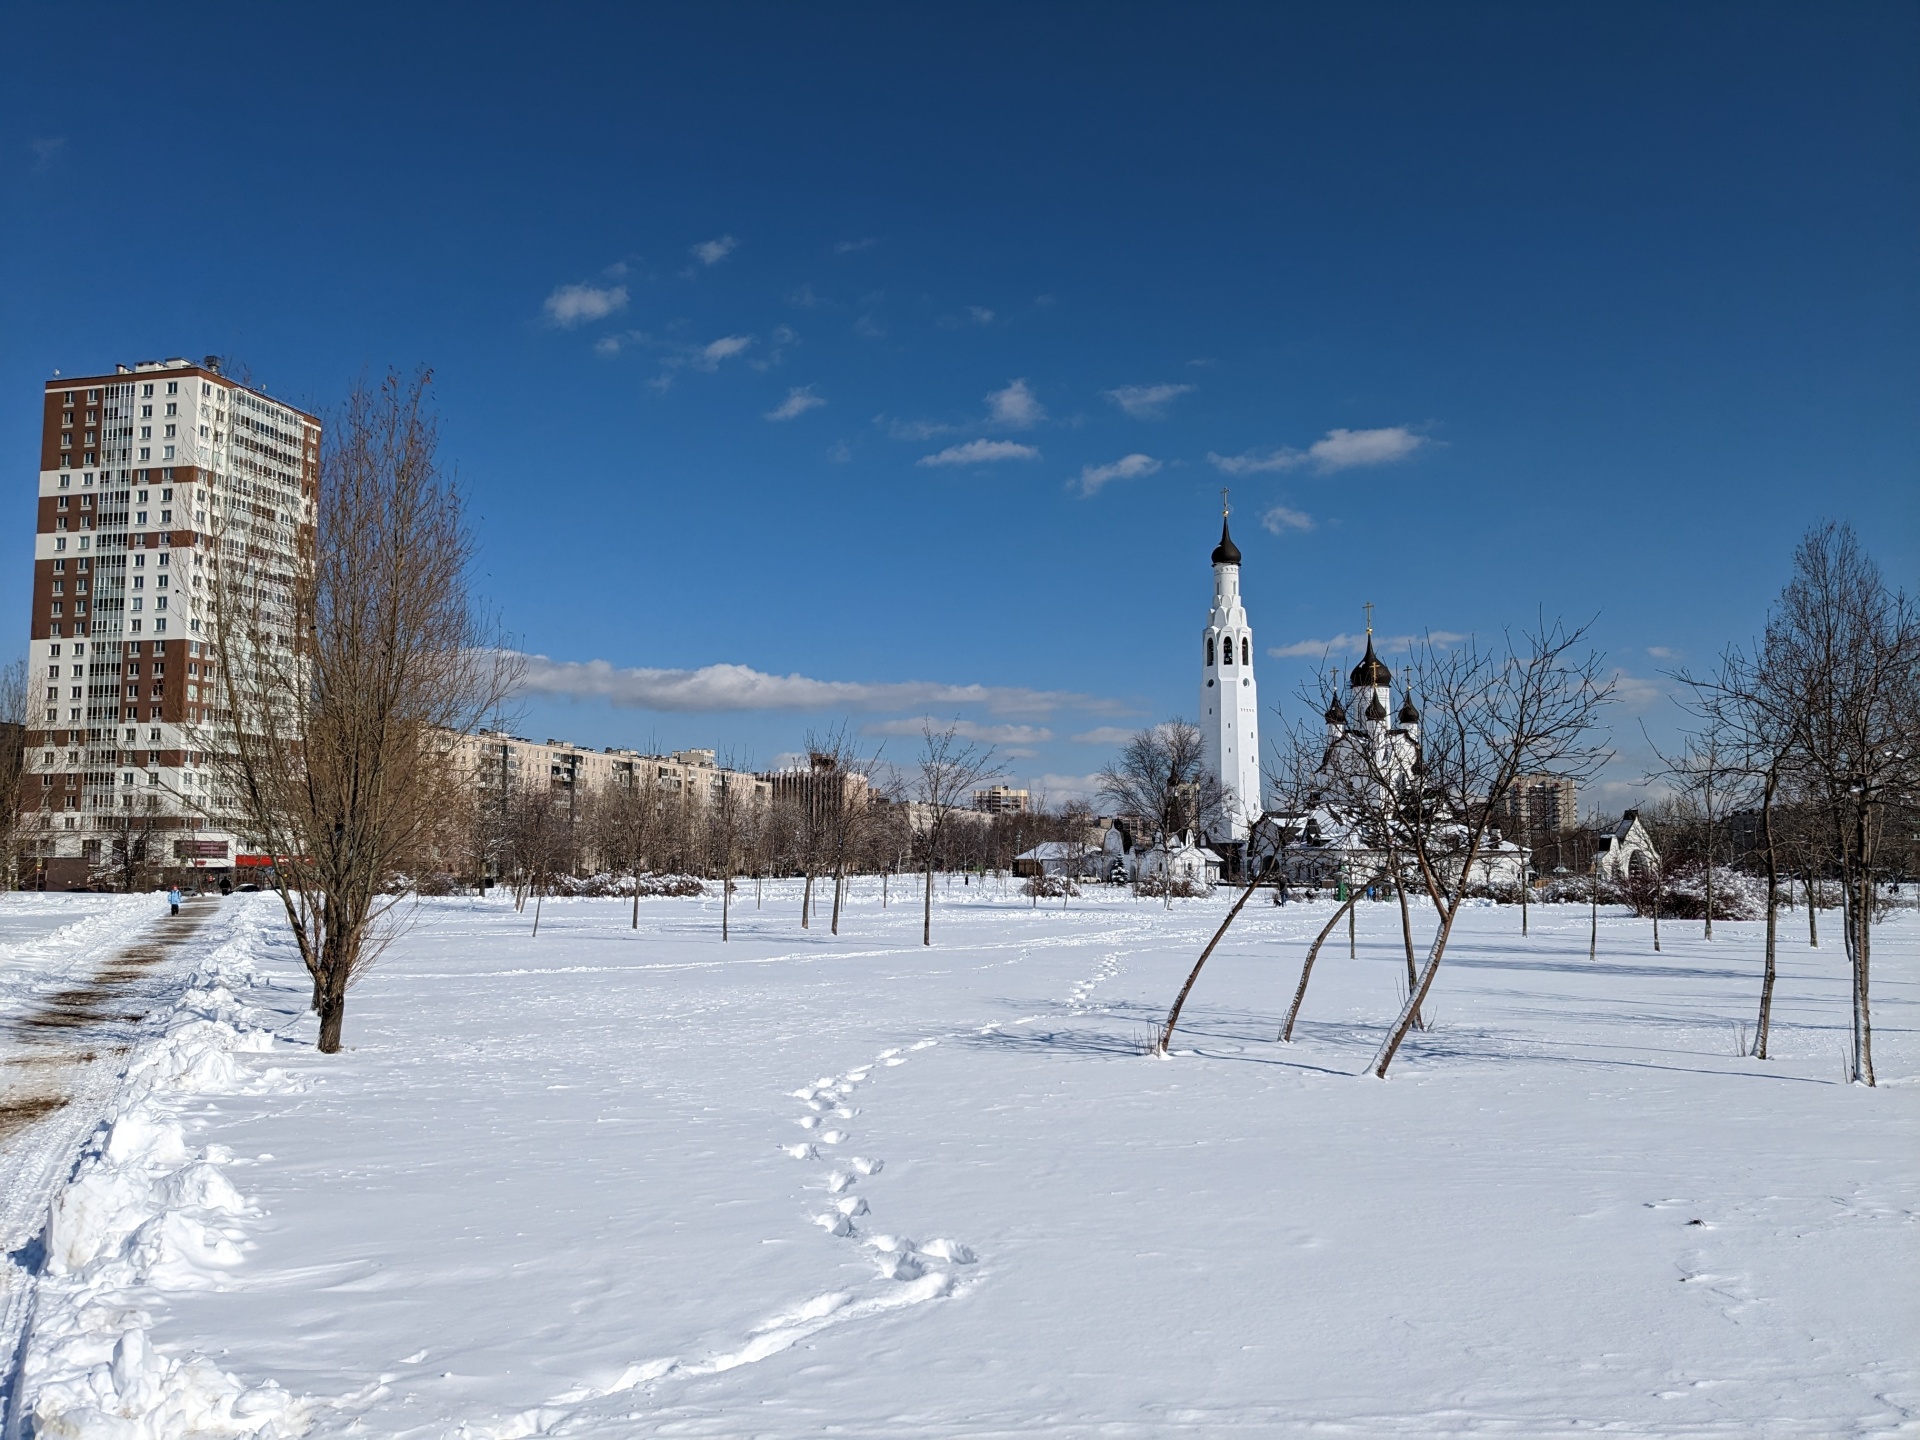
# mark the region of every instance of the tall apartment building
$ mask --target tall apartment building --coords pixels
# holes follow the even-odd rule
[[[1004,785],[995,785],[973,791],[973,807],[975,811],[991,814],[1021,814],[1030,813],[1031,805],[1029,790],[1011,788]]]
[[[1508,795],[1505,806],[1505,817],[1510,828],[1520,834],[1538,835],[1574,831],[1577,827],[1577,781],[1568,777],[1536,774],[1519,777]]]
[[[318,419],[222,375],[215,356],[200,365],[179,358],[117,367],[114,373],[45,383],[29,660],[27,843],[42,883],[54,889],[80,884],[133,849],[147,872],[223,871],[243,860],[242,836],[222,801],[208,761],[220,742],[209,563],[223,553],[290,578],[312,536],[322,430]]]

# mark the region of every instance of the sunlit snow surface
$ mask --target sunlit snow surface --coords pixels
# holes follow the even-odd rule
[[[1879,1091],[1841,1084],[1847,1000],[1834,916],[1810,951],[1803,912],[1785,916],[1772,1062],[1736,1053],[1758,992],[1758,926],[1667,923],[1657,955],[1645,921],[1605,917],[1592,963],[1585,909],[1556,908],[1475,910],[1462,921],[1434,995],[1435,1028],[1410,1040],[1388,1083],[1360,1077],[1405,982],[1397,908],[1366,907],[1353,961],[1342,929],[1322,954],[1295,1045],[1274,1038],[1322,906],[1249,907],[1200,980],[1171,1060],[1148,1059],[1142,1045],[1225,907],[1225,896],[1173,909],[1115,894],[1040,907],[994,886],[940,888],[932,950],[921,949],[917,900],[862,881],[838,936],[799,929],[794,886],[736,894],[731,944],[719,942],[717,900],[645,900],[636,932],[621,901],[548,902],[537,938],[504,901],[432,900],[350,1001],[347,1055],[315,1056],[293,951],[259,938],[241,1009],[292,1039],[222,1042],[227,1079],[146,1097],[233,1188],[213,1195],[228,1250],[152,1277],[150,1342],[160,1356],[196,1356],[263,1396],[259,1426],[310,1423],[313,1435],[447,1436],[812,1435],[1853,1435],[1919,1430],[1920,1048],[1913,1034],[1920,924],[1905,911],[1876,940]]]

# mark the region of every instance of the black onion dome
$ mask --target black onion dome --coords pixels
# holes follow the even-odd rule
[[[1403,704],[1398,713],[1397,720],[1402,725],[1410,725],[1417,724],[1419,720],[1419,714],[1409,694],[1404,697]]]
[[[1376,657],[1370,633],[1368,634],[1365,656],[1350,674],[1350,685],[1355,688],[1389,686],[1391,679],[1390,670]]]
[[[1365,717],[1368,721],[1377,723],[1386,719],[1387,712],[1376,694],[1369,704],[1365,713]]]
[[[1345,725],[1347,717],[1343,706],[1336,693],[1332,699],[1323,717],[1328,724]]]
[[[1223,526],[1220,544],[1212,552],[1211,563],[1218,565],[1223,564],[1240,565],[1242,558],[1241,552],[1231,539],[1227,520],[1223,516]]]

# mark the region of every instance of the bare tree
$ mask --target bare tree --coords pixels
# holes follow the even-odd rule
[[[1170,871],[1171,845],[1174,835],[1218,825],[1231,797],[1207,764],[1202,731],[1190,721],[1177,718],[1135,733],[1122,747],[1118,758],[1099,773],[1099,793],[1121,814],[1131,816],[1152,831],[1153,844],[1161,851],[1167,907],[1171,909],[1173,888]]]
[[[0,668],[0,885],[10,886],[19,883],[18,867],[28,802],[25,741],[28,710],[28,679],[26,661],[19,658]]]
[[[1598,653],[1575,654],[1585,645],[1586,629],[1541,620],[1532,631],[1506,635],[1498,648],[1483,648],[1475,641],[1444,651],[1429,643],[1415,656],[1413,686],[1424,698],[1421,743],[1406,801],[1391,812],[1402,827],[1403,841],[1441,915],[1420,974],[1370,1068],[1382,1079],[1424,1004],[1442,960],[1450,932],[1474,884],[1477,865],[1492,873],[1488,846],[1496,818],[1521,774],[1544,773],[1581,778],[1597,769],[1607,752],[1591,738],[1592,727],[1614,686],[1602,678]]]
[[[523,909],[528,898],[534,899],[535,909],[532,934],[537,936],[545,895],[551,891],[554,878],[571,870],[576,856],[575,833],[568,798],[556,792],[546,775],[535,775],[515,792],[510,803],[507,836],[507,854],[514,866],[516,908]]]
[[[1768,685],[1776,687],[1791,738],[1788,762],[1805,797],[1818,807],[1840,877],[1846,952],[1851,974],[1852,1020],[1850,1075],[1858,1083],[1874,1085],[1871,1010],[1871,927],[1881,842],[1890,815],[1912,815],[1920,777],[1920,609],[1906,593],[1890,589],[1848,525],[1828,523],[1809,532],[1795,552],[1794,572],[1770,617],[1759,657]]]
[[[211,594],[212,646],[219,659],[221,724],[204,741],[254,840],[275,857],[285,907],[313,984],[322,1052],[340,1049],[347,988],[376,958],[393,928],[380,924],[399,900],[388,883],[409,862],[450,794],[471,784],[458,774],[457,740],[493,711],[518,677],[514,662],[477,619],[466,582],[471,546],[458,491],[437,465],[437,424],[427,409],[428,373],[407,379],[391,373],[377,386],[356,385],[325,441],[314,528],[300,535],[300,557],[289,573],[233,526],[215,538]]]
[[[1716,825],[1723,829],[1728,811],[1746,798],[1742,782],[1748,773],[1742,748],[1726,717],[1713,705],[1697,705],[1692,709],[1698,721],[1697,729],[1686,736],[1678,754],[1666,754],[1647,737],[1649,746],[1661,765],[1658,774],[1672,783],[1693,809],[1704,829],[1702,852],[1704,899],[1704,939],[1713,940],[1715,840]]]
[[[717,786],[708,797],[705,818],[710,848],[722,883],[722,942],[730,940],[730,901],[739,860],[746,849],[754,814],[759,807],[754,795],[751,778],[739,773],[736,761],[730,756],[723,760]]]
[[[971,806],[972,791],[1004,773],[990,746],[981,746],[959,737],[957,723],[936,731],[930,721],[923,724],[921,749],[911,774],[911,792],[914,800],[917,837],[923,849],[924,882],[923,899],[923,945],[931,946],[931,906],[935,865],[944,850],[954,814]]]

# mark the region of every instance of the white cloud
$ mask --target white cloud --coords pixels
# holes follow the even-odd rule
[[[1152,474],[1163,467],[1160,461],[1142,453],[1133,453],[1107,465],[1083,467],[1078,480],[1082,496],[1092,496],[1108,483],[1118,479],[1130,479]]]
[[[715,340],[701,349],[692,362],[696,369],[709,372],[716,370],[721,362],[742,353],[754,343],[752,336],[732,335]]]
[[[856,240],[843,240],[836,243],[833,248],[835,254],[846,254],[860,252],[874,247],[879,243],[876,238],[867,237]]]
[[[925,710],[957,706],[979,706],[996,715],[1047,716],[1065,707],[1098,713],[1125,713],[1117,702],[1083,694],[975,684],[957,685],[926,681],[874,682],[824,681],[796,674],[778,676],[736,664],[716,664],[697,669],[615,668],[606,661],[566,662],[526,655],[523,686],[529,693],[606,701],[620,707],[669,712]]]
[[[1101,726],[1070,736],[1071,740],[1076,743],[1107,746],[1112,745],[1119,745],[1131,740],[1136,732],[1118,726]]]
[[[804,283],[787,297],[790,304],[803,308],[815,308],[828,303],[814,291],[810,283]]]
[[[987,463],[1015,459],[1029,460],[1038,458],[1040,452],[1034,447],[1011,441],[976,439],[921,458],[916,463],[921,466],[943,466]]]
[[[1034,795],[1037,804],[1043,797],[1050,804],[1076,799],[1092,800],[1099,796],[1101,777],[1098,773],[1082,775],[1049,774],[1028,777],[1025,787]]]
[[[1672,660],[1680,658],[1680,651],[1671,647],[1659,646],[1646,647],[1646,653],[1651,657],[1664,660]]]
[[[1310,515],[1283,505],[1275,505],[1262,514],[1261,525],[1273,534],[1283,534],[1290,530],[1306,532],[1315,529],[1315,523]]]
[[[1304,457],[1300,452],[1283,447],[1263,454],[1249,451],[1235,456],[1226,456],[1210,451],[1206,457],[1216,468],[1226,474],[1236,476],[1262,472],[1290,469],[1304,462]]]
[[[991,309],[979,306],[969,306],[969,315],[974,323],[981,326],[991,325],[995,319],[995,312]]]
[[[1328,639],[1307,639],[1268,649],[1267,654],[1274,658],[1318,657],[1324,653],[1336,656],[1351,654],[1357,657],[1363,652],[1366,641],[1365,634],[1340,633]],[[1374,643],[1378,651],[1405,653],[1410,648],[1416,648],[1429,641],[1438,648],[1456,644],[1469,638],[1465,633],[1437,630],[1418,635],[1374,636]]]
[[[1131,417],[1141,419],[1164,419],[1167,405],[1180,396],[1194,391],[1197,387],[1189,384],[1123,385],[1102,393]]]
[[[1662,681],[1636,677],[1616,668],[1612,677],[1615,701],[1629,714],[1644,714],[1668,698],[1669,688]]]
[[[1393,462],[1405,458],[1427,443],[1426,439],[1401,426],[1366,430],[1333,429],[1309,448],[1308,454],[1319,470],[1328,471]]]
[[[951,727],[960,738],[997,745],[1041,743],[1053,739],[1053,732],[1046,727],[1023,724],[988,724],[960,719],[941,719],[928,715],[891,719],[872,723],[863,727],[863,733],[874,736],[897,737],[919,737],[928,726],[937,733]]]
[[[563,329],[604,318],[625,308],[629,298],[626,286],[598,287],[588,284],[571,284],[557,287],[546,299],[543,307],[550,323]]]
[[[985,398],[989,408],[989,418],[992,423],[1016,429],[1030,428],[1046,418],[1046,410],[1034,395],[1024,379],[1014,379],[1003,389],[989,393]]]
[[[944,423],[921,420],[914,421],[886,420],[884,416],[878,416],[875,423],[885,422],[890,438],[912,441],[923,441],[954,433],[960,428]]]
[[[865,338],[874,339],[886,338],[888,332],[885,321],[869,311],[859,316],[854,323],[855,332]]]
[[[834,442],[826,452],[826,458],[835,463],[848,463],[853,457],[853,448],[845,438]]]
[[[765,413],[764,418],[770,421],[783,421],[793,419],[812,409],[824,406],[827,402],[815,393],[813,386],[791,387],[784,401],[772,410]]]
[[[705,265],[713,266],[728,256],[737,246],[736,238],[728,234],[715,239],[702,242],[691,247],[689,252]]]
[[[1401,426],[1364,430],[1334,428],[1303,452],[1284,446],[1266,452],[1250,451],[1232,457],[1209,452],[1207,459],[1225,474],[1235,475],[1286,470],[1309,464],[1324,473],[1361,466],[1375,465],[1400,461],[1431,442]]]
[[[617,356],[621,350],[623,341],[617,336],[606,336],[597,340],[594,345],[595,353],[605,357]]]

